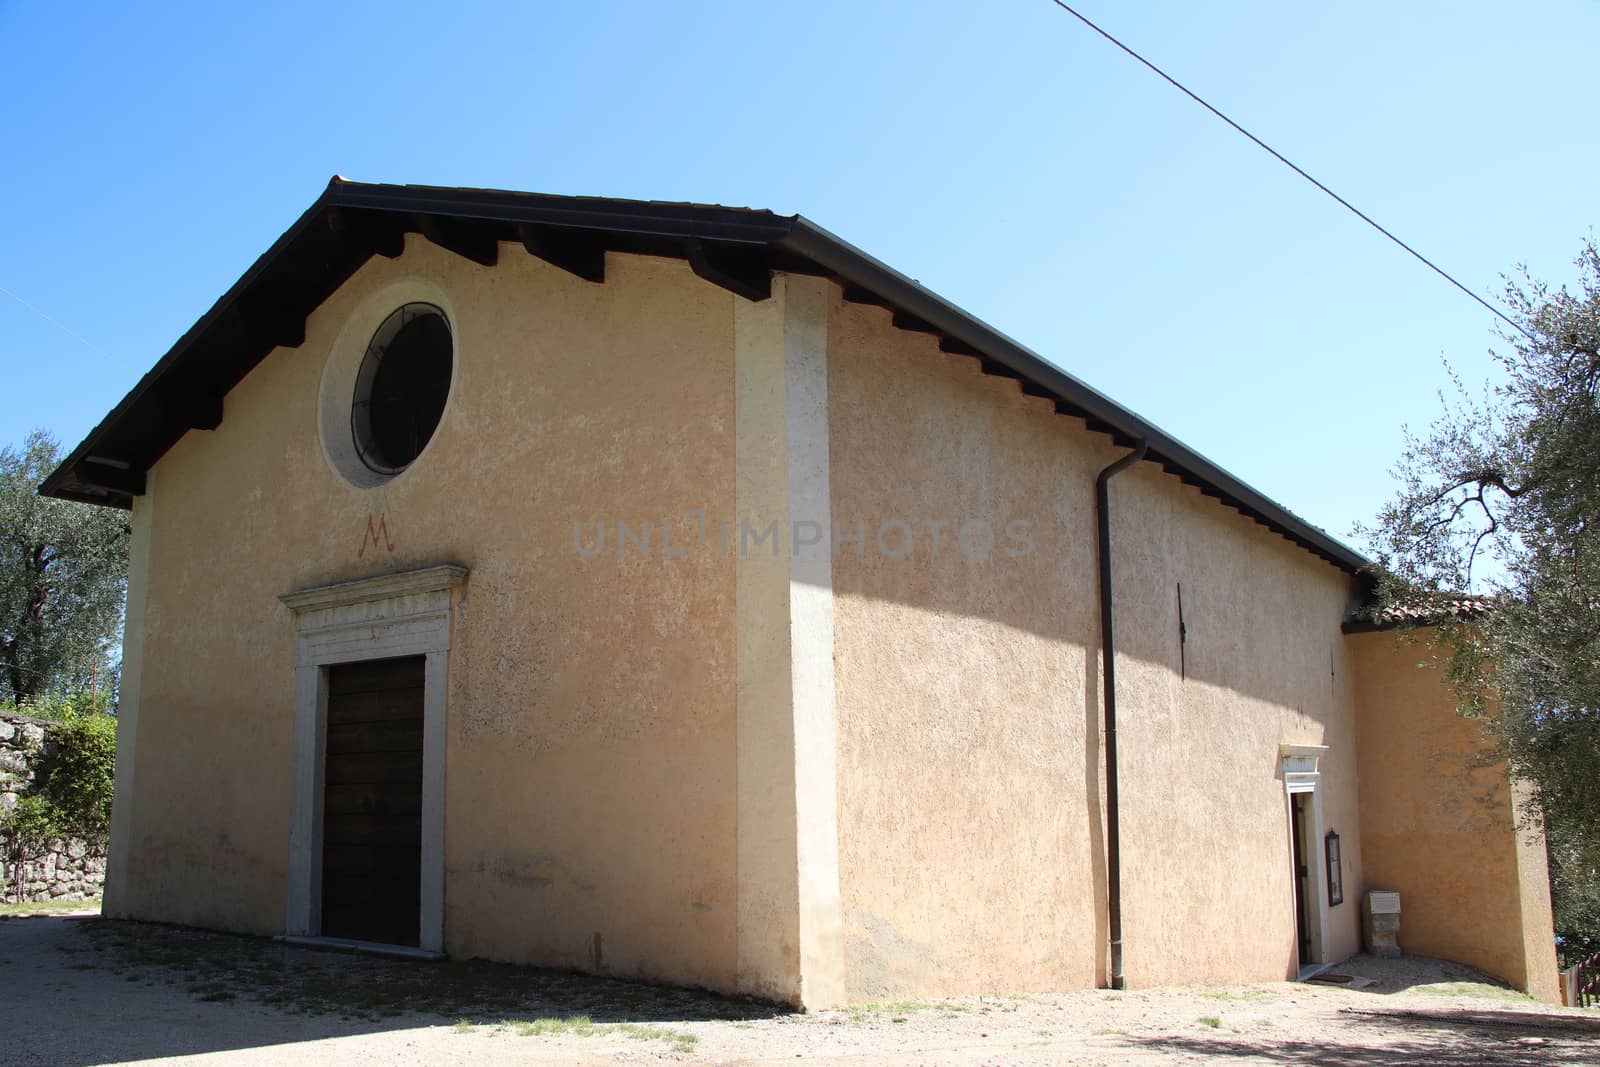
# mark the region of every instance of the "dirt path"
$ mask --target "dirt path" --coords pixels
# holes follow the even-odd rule
[[[887,1004],[800,1016],[745,1001],[560,973],[482,963],[416,964],[311,952],[261,940],[91,919],[43,916],[0,920],[0,1065],[71,1065],[158,1060],[215,1065],[410,1064],[715,1064],[1008,1065],[1212,1062],[1331,1065],[1600,1063],[1600,1013],[1546,1008],[1454,965],[1413,959],[1392,962],[1358,958],[1339,970],[1374,982],[1362,989],[1279,983],[1220,989],[1171,989]]]

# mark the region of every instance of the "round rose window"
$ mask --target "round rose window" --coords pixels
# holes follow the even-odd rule
[[[372,471],[388,477],[400,473],[417,458],[438,427],[448,395],[453,367],[453,345],[450,324],[438,307],[425,303],[408,303],[386,317],[369,343],[357,375],[350,422],[355,449],[362,463]]]

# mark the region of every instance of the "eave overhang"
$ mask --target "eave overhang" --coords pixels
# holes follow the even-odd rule
[[[603,282],[606,251],[683,258],[700,276],[749,300],[765,299],[773,271],[826,276],[839,284],[846,300],[887,308],[896,327],[936,335],[941,350],[978,359],[985,373],[1015,379],[1024,393],[1052,400],[1057,411],[1124,446],[1146,439],[1148,461],[1344,571],[1356,573],[1369,568],[1369,561],[1146,421],[1012,339],[803,217],[749,209],[468,189],[362,184],[335,178],[319,198],[163,357],[41,485],[44,495],[127,508],[144,490],[144,473],[187,432],[219,426],[227,392],[276,347],[303,344],[306,318],[373,255],[398,257],[410,232],[477,262],[493,266],[507,242],[591,282]]]
[[[1450,622],[1470,623],[1481,620],[1495,609],[1495,599],[1491,596],[1463,594],[1445,596],[1428,603],[1379,605],[1375,589],[1370,589],[1357,608],[1347,615],[1341,626],[1344,635],[1437,627]]]

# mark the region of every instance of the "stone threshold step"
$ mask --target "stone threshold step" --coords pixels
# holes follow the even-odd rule
[[[414,947],[344,938],[296,935],[277,935],[274,940],[290,945],[324,951],[337,951],[382,957],[423,961],[442,961],[448,958],[444,953]]]

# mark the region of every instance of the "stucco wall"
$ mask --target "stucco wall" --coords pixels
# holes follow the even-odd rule
[[[1289,808],[1281,771],[1281,744],[1327,745],[1318,767],[1321,823],[1311,841],[1319,862],[1327,830],[1340,834],[1344,903],[1326,904],[1321,962],[1336,962],[1360,950],[1358,896],[1363,879],[1351,668],[1338,627],[1351,593],[1345,574],[1145,463],[1113,481],[1113,529],[1119,654],[1119,736],[1122,776],[1125,935],[1130,983],[1220,982],[1293,976],[1297,967]],[[1315,877],[1309,891],[1326,898],[1326,879]],[[1178,583],[1182,584],[1184,637],[1180,645]]]
[[[1463,961],[1552,1003],[1558,1000],[1548,873],[1542,839],[1533,830],[1518,831],[1514,794],[1503,763],[1495,760],[1481,722],[1461,717],[1443,680],[1436,653],[1425,641],[1410,642],[1394,633],[1378,632],[1348,637],[1357,665],[1364,849],[1371,888],[1400,892],[1402,912],[1399,940],[1403,952]]]
[[[481,268],[412,236],[400,260],[373,259],[310,318],[303,347],[274,352],[228,395],[220,429],[187,434],[152,470],[148,496],[148,597],[141,636],[142,677],[122,914],[267,933],[283,929],[293,713],[293,619],[276,597],[293,589],[440,562],[462,563],[472,571],[455,616],[449,676],[445,825],[447,951],[732,987],[735,963],[736,841],[732,561],[708,550],[664,559],[660,527],[670,516],[677,547],[692,541],[696,525],[680,508],[731,509],[734,489],[732,297],[673,261],[611,255],[605,285],[587,284],[506,245],[498,268]],[[446,297],[455,332],[456,372],[443,422],[422,456],[402,476],[376,489],[354,490],[329,467],[319,440],[317,401],[326,358],[353,312],[392,281],[422,278]],[[615,520],[650,524],[651,557],[619,556]],[[574,550],[574,519],[593,548],[597,520],[608,524],[607,551],[586,559]]]
[[[612,254],[604,286],[584,283],[506,245],[498,268],[481,268],[413,237],[399,261],[373,260],[309,319],[305,345],[275,352],[228,395],[220,429],[187,434],[155,467],[135,510],[123,736],[108,890],[109,913],[268,933],[284,928],[294,713],[294,621],[277,597],[294,589],[451,561],[471,569],[452,618],[445,752],[445,951],[566,966],[814,1001],[1084,987],[1105,981],[1107,922],[1093,487],[1096,472],[1123,451],[926,336],[892,329],[887,311],[843,302],[833,284],[779,279],[773,304],[744,306],[678,262]],[[1359,949],[1359,901],[1374,865],[1368,840],[1406,813],[1357,806],[1356,707],[1365,703],[1362,780],[1385,782],[1397,769],[1370,760],[1373,710],[1406,698],[1371,675],[1357,688],[1359,642],[1339,636],[1349,577],[1146,463],[1112,483],[1119,650],[1124,936],[1130,986],[1283,978],[1297,969],[1289,816],[1280,745],[1323,745],[1318,828],[1341,834],[1345,903],[1328,909],[1321,958],[1333,962]],[[317,426],[325,367],[363,315],[420,285],[438,292],[455,327],[456,373],[443,424],[413,468],[385,486],[355,490],[330,467]],[[703,541],[697,507],[708,521],[771,515],[836,524],[836,555],[744,560]],[[1520,880],[1524,922],[1541,870],[1511,836],[1496,884]],[[834,780],[838,876],[832,876],[833,814],[802,784]],[[783,466],[785,487],[757,476],[768,461]]]
[[[1322,961],[1339,961],[1360,949],[1360,919],[1356,903],[1362,879],[1362,840],[1358,823],[1352,676],[1338,625],[1350,594],[1348,577],[1288,542],[1146,465],[1114,482],[1114,536],[1117,541],[1118,650],[1130,660],[1118,675],[1118,727],[1123,773],[1123,888],[1130,974],[1148,982],[1223,982],[1296,973],[1290,819],[1280,766],[1280,744],[1328,746],[1320,762],[1320,824],[1311,845],[1320,853],[1328,829],[1341,836],[1344,903],[1327,906]],[[1179,641],[1178,582],[1186,640]],[[1316,877],[1311,892],[1326,896],[1325,880]]]
[[[1122,452],[1008,381],[982,375],[976,360],[939,353],[934,339],[893,330],[881,309],[839,304],[832,319],[829,366],[833,517],[848,532],[865,519],[866,551],[844,544],[835,561],[841,887],[852,998],[1091,986],[1104,980],[1106,927],[1093,487],[1096,472]],[[1296,968],[1288,809],[1278,750],[1283,741],[1331,746],[1323,767],[1324,826],[1341,832],[1347,902],[1329,911],[1327,959],[1358,949],[1361,872],[1349,671],[1337,628],[1349,589],[1342,573],[1144,463],[1112,483],[1120,659],[1125,961],[1130,985],[1282,978]],[[975,519],[998,532],[997,550],[980,559],[951,546],[956,528]],[[874,527],[897,518],[915,529],[914,550],[894,559],[874,543]],[[1033,553],[1013,558],[1003,529],[1013,519],[1028,521]],[[1179,677],[1176,583],[1184,582],[1188,677]],[[953,522],[935,553],[929,521]]]

